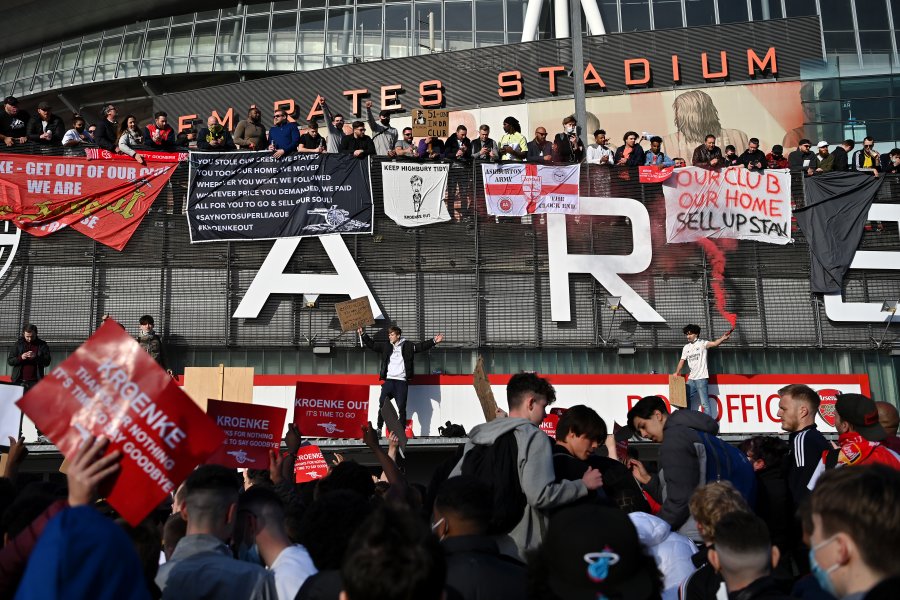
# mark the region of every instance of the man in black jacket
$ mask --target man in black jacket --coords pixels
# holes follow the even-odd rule
[[[371,138],[365,134],[365,124],[361,121],[354,121],[352,126],[353,130],[353,134],[349,136],[345,136],[341,142],[340,147],[340,152],[363,160],[369,156],[374,156],[376,153],[375,145]]]
[[[27,136],[30,141],[40,145],[51,146],[59,146],[65,133],[64,125],[62,120],[59,116],[52,114],[50,105],[46,102],[40,102],[37,108],[37,114],[29,119],[27,127]]]
[[[749,170],[754,171],[759,171],[764,169],[767,163],[765,155],[759,148],[759,140],[756,138],[750,138],[748,142],[748,147],[741,155],[738,160],[740,164]]]
[[[833,157],[833,162],[832,171],[850,171],[850,158],[849,154],[855,145],[855,141],[847,139],[842,142],[832,153]]]
[[[788,167],[793,172],[802,172],[806,173],[810,166],[815,164],[815,153],[811,152],[811,142],[807,139],[801,139],[796,150],[790,153],[788,157]]]
[[[28,323],[23,329],[22,335],[17,341],[14,347],[9,350],[7,364],[12,367],[11,378],[12,382],[23,386],[26,391],[40,381],[44,375],[44,369],[51,363],[51,355],[48,345],[38,337],[38,331],[36,326]]]
[[[98,123],[96,132],[94,136],[94,141],[100,148],[115,152],[118,146],[118,141],[119,137],[117,131],[118,124],[116,120],[117,116],[117,109],[113,104],[109,104],[103,107],[104,118]]]
[[[400,327],[393,326],[388,329],[388,342],[376,342],[363,332],[362,328],[357,329],[362,341],[369,348],[381,354],[381,361],[379,378],[383,381],[379,402],[379,409],[377,426],[380,434],[384,422],[381,410],[386,400],[392,398],[397,401],[400,422],[405,428],[408,388],[408,384],[414,374],[414,354],[420,352],[427,351],[443,340],[443,334],[438,334],[432,339],[418,343],[408,342],[402,335]]]

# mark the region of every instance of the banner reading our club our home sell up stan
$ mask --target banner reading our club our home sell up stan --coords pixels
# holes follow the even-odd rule
[[[489,214],[501,216],[521,216],[538,213],[578,213],[579,205],[579,183],[580,165],[568,165],[562,166],[525,163],[511,163],[509,164],[483,164],[482,168],[486,203]]]
[[[232,152],[228,153],[191,153],[189,176],[188,219],[192,243],[212,241],[243,241],[305,236],[317,236],[335,233],[352,234],[370,233],[372,229],[372,198],[368,175],[368,161],[345,155],[302,153],[276,158],[269,152]]]
[[[709,170],[696,167],[679,168],[662,185],[666,203],[666,230],[668,243],[692,242],[704,238],[724,238],[745,239],[781,245],[791,242],[791,188],[790,173],[786,170],[750,171],[742,167],[730,167],[719,170]]]
[[[69,227],[116,250],[122,250],[137,228],[150,207],[168,182],[177,165],[151,162],[141,165],[133,161],[127,164],[94,162],[81,158],[0,154],[0,220],[9,220],[21,229],[40,238],[64,228]]]

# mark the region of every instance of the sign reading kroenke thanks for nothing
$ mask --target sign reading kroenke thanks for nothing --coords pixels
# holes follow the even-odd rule
[[[187,214],[192,243],[212,241],[243,241],[341,233],[349,234],[372,233],[372,196],[368,176],[368,161],[344,155],[324,154],[296,154],[277,158],[266,152],[196,153],[191,152]]]

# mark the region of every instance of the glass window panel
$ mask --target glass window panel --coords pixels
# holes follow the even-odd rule
[[[619,26],[617,0],[598,0],[598,5],[605,28],[608,33],[619,32]],[[549,12],[545,10],[544,12]]]
[[[190,52],[191,40],[191,26],[181,26],[179,27],[173,27],[171,30],[168,48],[167,52],[167,56],[182,57],[188,56]]]
[[[380,32],[382,23],[382,13],[380,5],[376,7],[366,7],[357,9],[356,20],[356,30],[360,31],[361,28],[365,31],[367,36],[371,32],[376,31]]]
[[[472,2],[445,2],[445,29],[449,31],[472,31]]]
[[[477,32],[477,47],[484,47],[504,44],[504,36],[503,32],[486,32],[478,30]]]
[[[683,27],[683,18],[681,4],[681,0],[654,0],[653,4],[654,28],[658,29],[675,28],[679,28]]]
[[[165,61],[165,73],[168,74],[188,73],[188,60],[185,56],[184,58],[167,58]]]
[[[39,55],[35,53],[24,56],[21,67],[17,76],[17,79],[27,81],[25,90],[30,89],[32,79],[35,73],[39,60]]]
[[[820,0],[821,6],[821,18],[824,31],[846,30],[852,29],[852,12],[850,4],[847,0]]]
[[[324,8],[326,5],[326,0],[301,0],[300,7],[301,9]]]
[[[222,9],[222,17],[233,17],[244,14],[244,10],[242,5],[238,4],[237,6],[233,6]],[[238,7],[241,7],[239,12]]]
[[[136,34],[130,34],[125,36],[125,41],[122,48],[121,55],[122,64],[128,61],[135,61],[139,60],[143,44],[144,35],[141,33]]]
[[[249,17],[246,20],[242,52],[248,54],[263,54],[267,53],[268,43],[269,17],[267,16]]]
[[[184,24],[190,24],[194,22],[194,13],[189,14],[173,16],[172,21],[173,25]]]
[[[210,10],[196,13],[196,20],[199,21],[216,20],[219,16],[219,10]]]
[[[215,71],[235,71],[239,70],[239,56],[235,54],[230,55],[220,55],[215,58]]]
[[[323,66],[323,56],[297,56],[297,70],[308,70],[321,69]]]
[[[188,62],[189,72],[193,73],[202,72],[208,72],[212,71],[213,61],[213,57],[210,56],[206,57],[191,57]]]
[[[840,91],[842,99],[873,98],[880,98],[891,94],[891,78],[887,77],[867,77],[861,78],[844,79],[840,80]]]
[[[164,28],[169,27],[170,23],[170,19],[167,17],[161,18],[150,20],[148,24],[148,28]]]
[[[509,41],[518,42],[521,38],[521,33],[523,29],[524,20],[524,16],[527,4],[524,0],[507,0],[506,28],[509,33]]]
[[[0,69],[0,83],[10,83],[15,77],[21,62],[21,56],[13,57],[6,59],[3,63],[2,69]]]
[[[305,11],[300,14],[300,30],[298,42],[298,53],[307,54],[322,54],[324,51],[324,32],[326,19],[324,10],[316,10],[312,11]]]
[[[826,51],[830,52],[849,53],[855,54],[857,51],[855,37],[853,32],[825,32],[824,36]]]
[[[62,71],[57,71],[53,79],[52,85],[55,87],[61,87],[70,85],[73,73],[73,69],[69,69]],[[2,82],[0,82],[0,86],[2,86]]]
[[[32,93],[37,93],[49,89],[52,77],[52,74],[39,74],[34,77],[31,89]]]
[[[416,2],[415,7],[414,32],[417,36],[416,40],[413,40],[414,52],[423,54],[428,52],[427,48],[417,47],[418,44],[424,45],[428,46],[428,21],[429,13],[433,13],[434,17],[435,40],[435,44],[438,49],[442,47],[441,35],[442,31],[441,7],[440,3],[436,3]]]
[[[332,8],[328,10],[327,33],[327,44],[326,51],[331,54],[341,54],[346,55],[353,52],[353,17],[353,8]]]
[[[900,0],[890,0],[890,8],[893,18],[894,25],[895,29],[900,28]]]
[[[149,60],[143,60],[141,67],[141,76],[151,76],[162,75],[163,63],[163,59],[153,59]]]
[[[258,3],[248,4],[246,12],[248,14],[253,14],[268,13],[271,7],[270,3],[266,2],[264,3]]]
[[[144,58],[161,58],[165,56],[166,51],[168,30],[163,28],[162,30],[152,30],[148,31],[145,44]]]
[[[409,5],[385,5],[385,48],[386,58],[409,56],[412,43],[409,36],[410,17],[411,11]]]
[[[70,69],[74,67],[77,59],[79,47],[77,46],[66,46],[68,47],[63,47],[61,52],[57,66],[57,69]],[[2,80],[1,76],[0,80]]]
[[[298,7],[298,0],[281,0],[273,3],[273,11],[292,10],[296,10]]]
[[[147,26],[146,22],[135,22],[137,23],[130,24],[126,26],[126,33],[138,32],[142,32],[146,30]]]
[[[781,0],[751,0],[751,6],[752,12],[751,16],[753,20],[765,20],[782,18],[782,13]]]
[[[471,31],[461,31],[459,32],[445,32],[445,50],[450,51],[473,48],[473,35]]]
[[[267,58],[266,55],[254,56],[243,55],[241,62],[241,70],[248,71],[266,71]]]
[[[42,49],[41,58],[38,65],[37,72],[39,74],[51,72],[55,67],[59,53],[59,44],[51,47]]]
[[[342,65],[350,63],[351,58],[346,56],[328,56],[325,63],[328,68]]]
[[[860,30],[882,30],[888,28],[888,23],[887,8],[885,2],[861,2],[857,0],[856,5],[857,24]]]
[[[817,14],[815,0],[785,0],[786,11],[788,17],[803,16],[813,16]]]
[[[503,5],[502,0],[478,0],[475,5],[476,15],[476,28],[479,34],[480,39],[482,31],[504,31]]]
[[[272,28],[269,53],[273,54],[288,54],[293,55],[296,50],[296,35],[297,13],[284,13],[272,15]]]
[[[860,44],[862,52],[892,52],[891,39],[891,33],[888,31],[865,31],[860,33]]]
[[[216,23],[203,23],[195,26],[191,52],[192,55],[214,55],[216,35]]]
[[[687,26],[698,26],[715,24],[714,13],[713,0],[685,0]]]
[[[718,0],[719,18],[721,23],[728,23],[748,21],[747,6],[744,0]]]
[[[621,5],[622,31],[627,31],[650,30],[649,4],[647,0],[622,0]]]
[[[99,40],[94,42],[86,43],[82,45],[78,61],[78,67],[85,67],[93,69],[95,63],[98,55],[100,44]]]
[[[381,5],[381,0],[356,0],[357,5],[363,5],[376,4]]]
[[[119,60],[119,55],[122,45],[122,38],[118,36],[103,38],[102,46],[99,57],[98,64],[111,64]]]
[[[237,53],[239,50],[239,44],[241,33],[242,23],[242,19],[226,19],[221,21],[217,46],[217,54],[226,54]]]
[[[294,65],[295,57],[292,53],[291,55],[269,55],[268,70],[271,71],[294,71]]]
[[[854,118],[858,121],[867,121],[875,119],[889,119],[891,115],[891,108],[890,103],[881,98],[872,98],[870,99],[854,99],[843,103],[844,108],[842,117],[846,120]]]

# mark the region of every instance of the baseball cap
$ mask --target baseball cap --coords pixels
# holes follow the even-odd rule
[[[828,146],[828,142],[823,140],[823,141],[818,142],[817,147],[820,148],[826,147]]]
[[[562,509],[550,519],[547,533],[539,551],[540,559],[547,571],[547,584],[558,597],[570,600],[592,600],[606,596],[641,600],[652,597],[654,592],[653,577],[657,576],[654,560],[646,556],[641,546],[635,526],[624,512],[616,508],[590,504]]]
[[[772,148],[772,153],[775,154],[781,154],[783,151],[783,147],[780,145],[774,145]]]
[[[390,117],[391,111],[387,110],[381,110],[379,114],[380,117],[386,117],[384,116]]]
[[[37,106],[38,109],[47,111],[51,110],[51,108],[48,102],[44,101],[41,101]]]
[[[876,405],[873,400],[861,394],[849,393],[838,395],[835,405],[835,409],[841,420],[851,424],[855,430],[865,439],[871,441],[882,441],[887,437],[887,433],[880,424]]]
[[[811,145],[811,141],[809,139],[803,138],[804,139],[800,139],[798,143],[798,146],[807,145]]]
[[[3,103],[9,105],[13,106],[17,106],[18,104],[18,99],[14,96],[9,96],[4,99]]]

